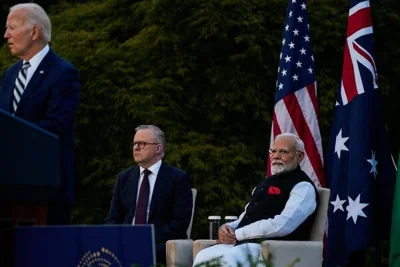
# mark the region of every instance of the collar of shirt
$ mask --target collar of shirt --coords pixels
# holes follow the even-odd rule
[[[26,84],[28,84],[33,75],[45,56],[46,56],[50,49],[48,43],[44,48],[29,60],[30,65],[32,66],[27,69],[27,79]],[[25,63],[26,61],[22,62]]]
[[[160,160],[158,161],[147,169],[151,171],[151,175],[150,173],[149,178],[150,180],[150,176],[158,177],[157,176],[162,163],[162,160]],[[146,169],[141,166],[140,167],[140,174],[142,178],[143,175],[143,171]]]

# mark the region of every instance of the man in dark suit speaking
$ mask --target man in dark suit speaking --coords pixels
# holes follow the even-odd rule
[[[128,168],[119,174],[115,184],[111,205],[108,216],[105,220],[105,224],[153,224],[155,231],[156,253],[158,263],[165,263],[166,253],[165,244],[167,240],[174,239],[187,239],[186,232],[190,222],[192,209],[192,203],[191,182],[187,173],[181,170],[165,164],[162,160],[166,143],[164,133],[159,127],[152,125],[142,125],[137,127],[132,146],[134,160],[139,165]],[[138,242],[138,240],[132,240],[132,242]]]
[[[20,59],[5,72],[0,89],[0,109],[19,117],[55,134],[60,137],[61,180],[62,186],[57,199],[49,204],[47,224],[70,224],[70,204],[74,199],[74,191],[75,185],[73,151],[74,139],[73,135],[75,115],[79,102],[80,86],[78,72],[70,63],[56,55],[49,46],[51,38],[51,23],[47,14],[39,5],[31,3],[12,6],[7,18],[5,35],[11,54]]]

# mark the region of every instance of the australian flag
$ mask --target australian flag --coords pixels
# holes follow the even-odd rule
[[[331,192],[328,216],[327,247],[325,262],[327,267],[346,266],[349,255],[354,252],[363,251],[380,240],[389,236],[393,195],[395,180],[395,168],[391,156],[384,128],[382,109],[382,104],[378,88],[378,79],[373,48],[373,30],[370,11],[370,1],[352,0],[350,6],[345,47],[341,85],[337,95],[334,122],[331,133],[330,145],[326,166],[328,181]],[[377,229],[378,220],[381,227]]]

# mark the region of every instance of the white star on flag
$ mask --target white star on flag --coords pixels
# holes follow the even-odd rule
[[[358,216],[364,217],[367,218],[366,214],[361,210],[370,204],[366,203],[360,203],[360,193],[354,201],[349,197],[348,196],[349,204],[346,208],[347,212],[348,212],[346,221],[347,220],[351,217],[356,225]]]
[[[334,209],[333,214],[336,210],[340,210],[344,211],[343,206],[343,204],[347,201],[345,200],[340,200],[339,195],[337,195],[335,201],[331,201],[331,203],[334,207]]]
[[[339,159],[340,159],[341,153],[342,150],[347,151],[349,151],[347,147],[345,146],[345,142],[350,138],[348,137],[342,137],[342,131],[341,129],[336,137],[335,148],[335,153],[337,153]]]
[[[375,153],[376,152],[372,151],[372,158],[367,160],[367,162],[368,162],[372,165],[371,168],[370,173],[374,173],[374,178],[376,178],[377,173],[378,175],[377,167],[378,161],[376,161],[375,154]]]

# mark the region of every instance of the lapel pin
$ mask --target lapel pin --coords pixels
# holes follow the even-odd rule
[[[43,74],[45,72],[42,70],[41,69],[40,74]]]

